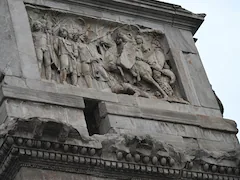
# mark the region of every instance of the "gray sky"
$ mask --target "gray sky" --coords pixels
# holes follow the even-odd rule
[[[163,1],[175,4],[181,5],[182,7],[195,13],[206,13],[207,15],[203,24],[195,35],[198,40],[196,44],[209,79],[212,86],[216,93],[223,103],[225,109],[224,116],[225,118],[235,120],[240,128],[240,108],[237,106],[240,102],[240,96],[239,92],[240,88],[240,44],[239,46],[240,40],[240,0],[163,0]],[[240,134],[237,135],[240,139]]]

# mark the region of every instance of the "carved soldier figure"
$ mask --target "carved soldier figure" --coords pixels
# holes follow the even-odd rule
[[[73,49],[72,42],[68,40],[68,32],[66,28],[62,27],[59,30],[59,36],[56,40],[54,44],[55,51],[56,51],[60,61],[60,82],[62,83],[66,83],[67,76],[71,71],[72,73],[72,68],[70,63],[72,57],[74,59],[73,53]]]
[[[131,70],[131,71],[134,76],[133,72],[134,72],[138,75],[137,76],[138,81],[142,79],[147,82],[151,83],[153,85],[160,91],[164,98],[165,98],[168,96],[164,90],[160,87],[158,83],[154,80],[153,75],[152,69],[150,65],[148,60],[146,58],[145,54],[151,51],[150,48],[147,48],[145,47],[143,37],[142,37],[138,35],[136,38],[136,61],[134,65]]]
[[[158,70],[153,70],[153,77],[155,80],[168,96],[173,96],[174,94],[174,92],[171,86],[171,84],[173,84],[176,80],[176,78],[173,72],[172,72],[167,64],[168,63],[165,63],[164,68],[161,72],[157,71]]]
[[[71,77],[72,83],[75,87],[77,84],[78,80],[78,76],[80,76],[79,65],[80,67],[80,58],[78,49],[79,43],[78,45],[79,36],[80,36],[77,32],[73,33],[71,37],[72,41],[72,51],[71,62],[72,70]]]
[[[119,32],[116,41],[118,50],[119,58],[117,62],[120,66],[126,69],[130,70],[133,66],[136,61],[136,54],[135,47],[136,43],[134,38],[132,34],[131,33],[127,33]]]
[[[48,40],[47,35],[43,30],[43,24],[39,21],[37,21],[33,23],[32,31],[33,29],[33,37],[36,53],[37,58],[38,62],[39,70],[40,68],[40,73],[42,73],[42,67],[44,64],[45,68],[45,73],[46,79],[50,80],[51,78],[51,60],[50,53],[48,47]]]
[[[103,58],[103,64],[102,62],[104,69],[105,69],[110,72],[120,73],[123,78],[124,78],[124,74],[119,62],[116,61],[120,60],[117,58],[119,57],[118,50],[117,46],[112,36],[111,31],[107,31],[109,32],[104,36],[102,38],[100,42],[99,43],[99,48]]]
[[[138,35],[136,38],[137,48],[137,59],[139,59],[145,62],[151,67],[153,79],[157,82],[166,95],[165,95],[161,92],[164,96],[168,95],[169,96],[173,96],[173,90],[171,86],[176,80],[176,78],[174,74],[170,69],[166,62],[165,56],[162,50],[157,44],[153,44],[155,45],[151,49],[144,46],[144,41],[142,37]]]
[[[93,86],[91,74],[91,63],[94,59],[95,60],[94,56],[91,52],[86,42],[86,37],[85,37],[83,38],[82,38],[80,43],[79,44],[78,49],[79,47],[79,52],[81,63],[81,70],[83,77],[84,77],[87,84],[88,88],[92,88]]]
[[[97,79],[99,79],[105,82],[108,82],[109,80],[108,74],[105,69],[104,67],[103,60],[100,54],[98,53],[97,48],[95,44],[96,43],[90,43],[89,45],[88,43],[89,50],[90,48],[91,53],[94,57],[92,63],[91,61],[92,66],[93,76]]]

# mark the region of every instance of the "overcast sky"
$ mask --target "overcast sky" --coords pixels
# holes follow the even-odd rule
[[[207,15],[202,25],[194,37],[198,38],[197,45],[201,58],[211,84],[216,93],[221,100],[225,108],[224,117],[230,119],[235,120],[238,124],[238,128],[240,128],[240,54],[240,0],[163,0],[163,1],[175,4],[181,5],[182,7],[195,13],[206,13]],[[240,139],[240,134],[237,135]]]

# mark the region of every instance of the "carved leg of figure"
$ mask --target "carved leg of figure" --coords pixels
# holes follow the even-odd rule
[[[60,72],[60,82],[64,84],[66,83],[67,75],[67,70],[66,69],[62,69]]]
[[[61,68],[60,75],[60,82],[62,83],[66,83],[67,77],[67,71],[69,68],[69,62],[68,55],[64,54],[65,55],[61,55],[60,58],[60,64]]]
[[[142,77],[142,78],[148,82],[151,83],[157,87],[157,88],[162,94],[164,98],[167,98],[168,96],[164,91],[158,84],[150,75],[146,74]]]
[[[50,55],[48,51],[45,51],[43,55],[44,57],[44,61],[45,71],[45,75],[47,80],[51,80],[52,73],[51,68],[51,60]]]
[[[104,66],[99,66],[98,70],[99,70],[100,73],[104,80],[104,81],[108,82],[106,81],[109,81],[109,77],[107,72],[106,71],[103,67]]]
[[[85,62],[83,62],[82,65],[82,73],[84,77],[87,84],[88,88],[92,88],[93,86],[90,68],[90,64]]]
[[[141,81],[141,78],[138,70],[136,66],[134,65],[130,70],[131,74],[136,78],[138,82]]]
[[[77,86],[77,85],[78,77],[77,79],[78,75],[77,68],[77,63],[76,59],[71,59],[72,71],[71,77],[72,85]]]
[[[49,65],[50,66],[45,66],[46,75],[46,79],[49,80],[51,80],[52,74],[51,70],[51,66]]]
[[[163,69],[161,72],[165,75],[169,77],[170,78],[170,82],[168,83],[172,84],[176,82],[176,77],[174,73],[169,69]]]
[[[42,75],[42,71],[43,57],[43,53],[42,49],[36,49],[36,54],[38,62],[39,72],[40,70],[40,75]]]
[[[71,77],[72,81],[72,85],[77,86],[77,82],[78,80],[77,76],[77,72],[73,72]]]
[[[85,75],[84,78],[85,76],[85,80],[87,84],[88,88],[92,88],[93,87],[92,83],[93,85],[92,80],[92,79],[90,75]]]
[[[117,68],[119,71],[122,77],[124,78],[124,73],[122,69],[122,67],[118,66],[117,67]]]
[[[82,70],[81,66],[81,63],[79,62],[77,62],[77,76],[80,77],[82,72],[81,68]]]

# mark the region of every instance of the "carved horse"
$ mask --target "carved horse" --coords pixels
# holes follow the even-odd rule
[[[134,73],[138,73],[142,80],[143,80],[153,85],[160,91],[164,98],[168,97],[168,96],[155,80],[154,80],[152,76],[153,74],[152,70],[150,66],[150,65],[143,61],[139,59],[139,60],[136,61],[134,65],[132,70],[136,72]]]

